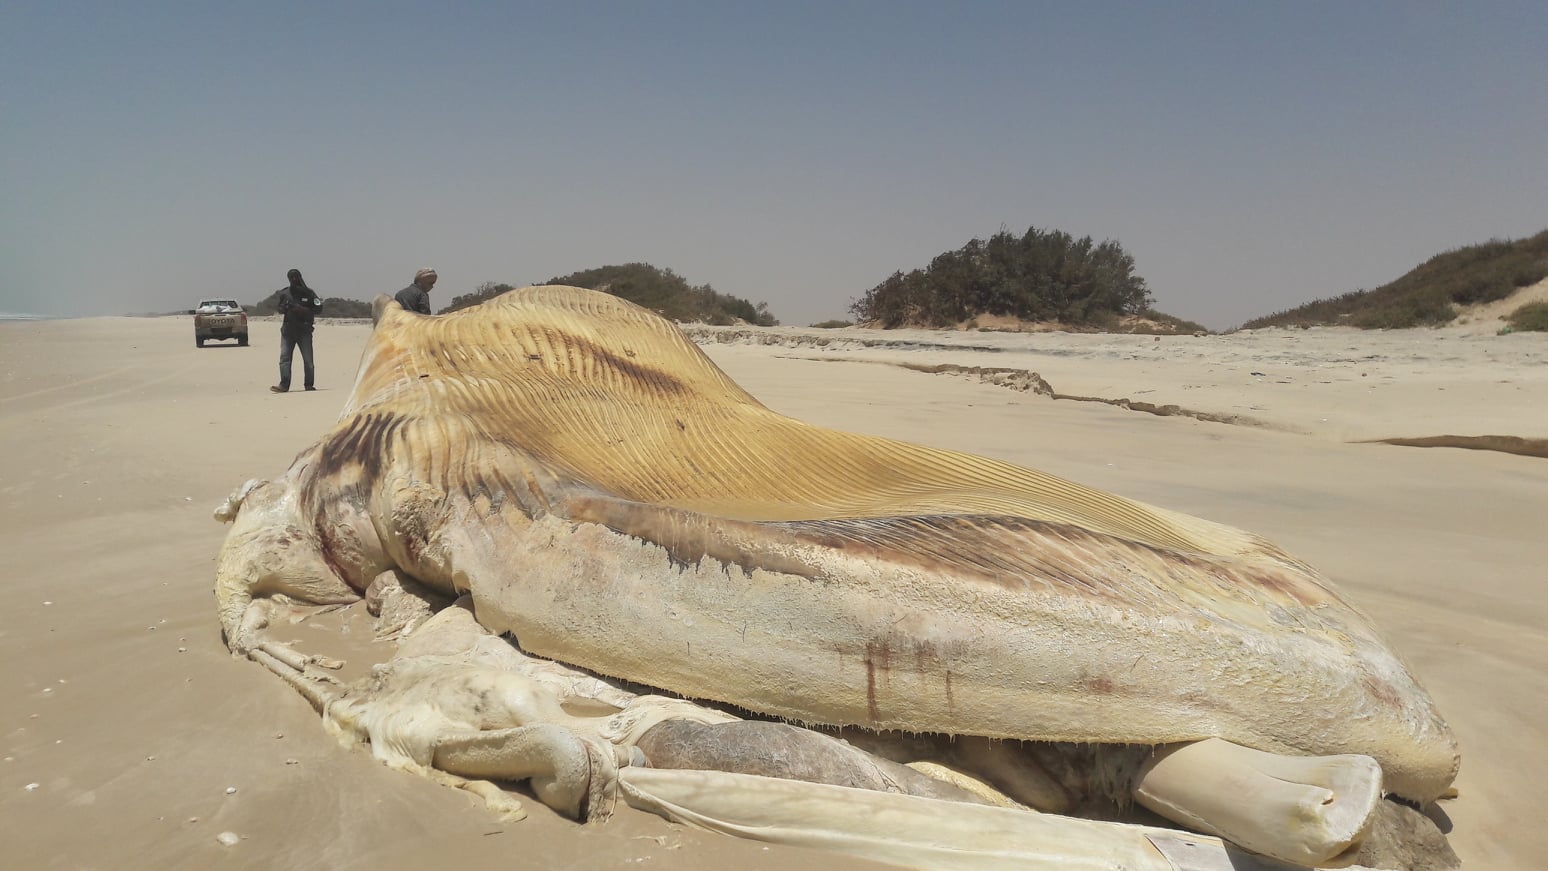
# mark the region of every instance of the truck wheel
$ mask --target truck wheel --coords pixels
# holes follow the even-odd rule
[[[249,342],[247,336],[238,337],[238,345],[244,347],[248,346]]]
[[[196,337],[196,347],[200,348],[204,348],[205,339]]]

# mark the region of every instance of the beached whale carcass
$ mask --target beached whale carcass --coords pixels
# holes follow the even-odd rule
[[[853,759],[782,773],[758,751],[775,726],[657,696],[614,695],[607,678],[803,725],[865,729],[850,745],[813,732],[820,760],[864,746],[879,783],[917,803],[991,793],[1050,810],[1077,810],[1102,791],[1255,851],[1308,865],[1337,858],[1365,835],[1384,791],[1423,804],[1445,793],[1459,766],[1455,740],[1426,693],[1362,615],[1313,570],[1256,536],[985,458],[809,426],[771,412],[732,382],[668,321],[602,292],[536,286],[442,317],[415,316],[382,298],[351,396],[339,420],[277,480],[248,482],[217,514],[235,522],[220,555],[215,585],[222,628],[233,650],[256,657],[306,691],[339,729],[423,769],[465,780],[536,778],[566,811],[584,816],[615,781],[628,799],[703,825],[801,833],[836,824],[829,809],[781,822],[730,822],[733,793],[792,787],[747,779],[771,774],[845,784],[800,786],[809,795],[854,786]],[[317,604],[349,602],[382,587],[462,599],[459,642],[394,660],[366,686],[335,687],[304,657],[265,638],[274,595]],[[972,737],[937,760],[901,759],[924,743],[895,733]],[[888,766],[900,760],[955,785],[942,797]],[[1009,812],[952,801],[948,818]],[[529,663],[580,668],[561,679]],[[525,662],[485,654],[497,641]],[[663,767],[732,771],[719,779]]]

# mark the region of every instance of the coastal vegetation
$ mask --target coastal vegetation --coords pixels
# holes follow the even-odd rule
[[[318,316],[329,318],[371,318],[371,303],[339,297],[323,298]],[[277,307],[280,291],[277,290],[256,304],[243,307],[249,315],[261,316],[278,314]]]
[[[1063,231],[1031,228],[1019,236],[1004,229],[985,240],[975,238],[958,249],[937,255],[926,268],[894,273],[851,304],[851,312],[859,322],[886,328],[909,327],[940,328],[958,326],[981,317],[1057,323],[1065,327],[1108,330],[1121,328],[1125,318],[1154,320],[1162,331],[1204,328],[1153,312],[1151,295],[1143,278],[1136,273],[1134,259],[1115,241],[1095,242],[1089,235],[1078,239]]]
[[[637,262],[594,268],[548,279],[544,284],[573,286],[603,291],[657,312],[674,321],[729,325],[740,321],[761,326],[773,326],[779,323],[763,301],[755,304],[743,299],[716,291],[709,284],[693,285],[670,269]],[[510,285],[486,283],[470,294],[455,297],[442,313],[472,306],[512,289]]]
[[[478,286],[472,293],[455,296],[439,313],[443,314],[471,307],[516,288],[511,285],[503,283],[486,282]]]
[[[708,284],[692,285],[672,270],[636,262],[602,267],[553,278],[546,283],[581,287],[605,291],[655,311],[674,321],[728,325],[740,321],[760,326],[773,326],[779,323],[764,301],[754,304],[744,299],[718,292]]]
[[[1464,307],[1503,299],[1520,288],[1534,284],[1548,277],[1548,229],[1530,237],[1517,240],[1495,239],[1485,243],[1458,248],[1437,255],[1392,282],[1370,290],[1358,290],[1336,297],[1318,300],[1245,323],[1241,328],[1332,325],[1387,329],[1448,325]]]
[[[1524,305],[1512,312],[1507,319],[1507,323],[1512,331],[1548,331],[1548,302],[1538,302]]]

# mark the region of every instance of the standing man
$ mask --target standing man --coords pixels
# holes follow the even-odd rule
[[[316,293],[306,285],[298,269],[290,269],[287,274],[289,286],[279,291],[277,310],[283,317],[281,328],[281,349],[279,361],[279,384],[269,389],[276,393],[288,392],[291,380],[293,349],[300,347],[304,365],[304,388],[308,391],[316,390],[312,340],[315,316],[323,304]]]
[[[437,272],[431,268],[422,268],[417,271],[411,284],[398,292],[395,296],[396,301],[406,310],[426,315],[432,314],[428,296],[428,292],[432,289],[437,280]]]

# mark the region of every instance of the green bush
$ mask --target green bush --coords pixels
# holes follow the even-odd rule
[[[1402,329],[1426,326],[1439,326],[1450,322],[1454,316],[1454,309],[1437,293],[1432,292],[1412,295],[1408,297],[1381,301],[1374,305],[1355,312],[1343,322],[1349,325],[1364,329]]]
[[[320,317],[347,318],[370,318],[372,313],[370,303],[338,297],[324,298],[320,313]]]
[[[1514,331],[1548,331],[1548,303],[1540,302],[1523,305],[1510,314],[1506,321]]]
[[[853,326],[853,322],[842,320],[829,320],[810,325],[812,328],[827,329],[833,329]]]
[[[959,249],[937,255],[925,269],[894,273],[850,306],[857,321],[877,323],[884,327],[917,326],[942,327],[960,323],[980,314],[1013,317],[1033,321],[1058,321],[1075,326],[1095,326],[1123,315],[1147,310],[1152,299],[1143,278],[1135,274],[1133,258],[1115,241],[1094,242],[1090,236],[1077,239],[1061,231],[1031,229],[1020,237],[1003,230],[986,240],[974,239]]]
[[[1141,317],[1157,323],[1159,327],[1138,326],[1131,331],[1136,333],[1151,334],[1211,333],[1207,328],[1200,324],[1156,311],[1151,309],[1140,312]]]
[[[1245,323],[1247,329],[1274,326],[1346,325],[1367,328],[1399,328],[1445,325],[1455,318],[1458,306],[1474,305],[1503,299],[1519,288],[1531,285],[1548,277],[1548,229],[1531,237],[1518,240],[1495,240],[1438,254],[1391,283],[1371,290],[1358,290],[1334,298],[1322,299]]]
[[[474,306],[514,289],[512,285],[500,283],[486,282],[477,287],[472,293],[454,297],[446,307],[440,310],[440,315]]]
[[[371,318],[371,307],[369,303],[345,298],[331,297],[323,299],[318,316],[328,318]],[[254,305],[243,307],[248,314],[258,316],[276,315],[280,291],[275,291]]]
[[[728,325],[740,320],[760,326],[776,326],[779,322],[762,302],[755,305],[743,299],[717,292],[709,284],[693,286],[670,269],[659,268],[645,263],[627,263],[596,268],[550,279],[545,284],[574,286],[604,291],[655,311],[674,321]]]

